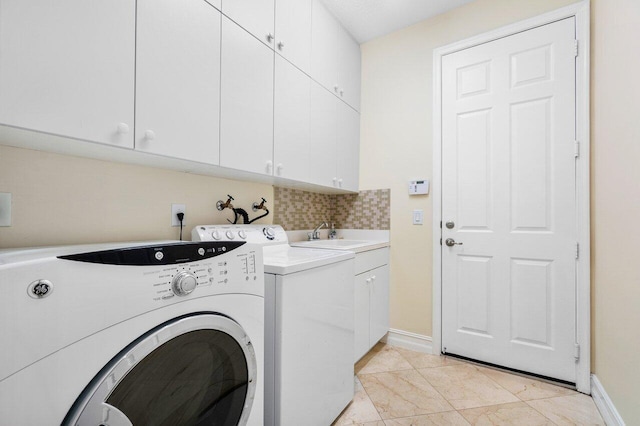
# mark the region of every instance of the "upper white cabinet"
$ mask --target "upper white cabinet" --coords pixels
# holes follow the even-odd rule
[[[337,41],[339,28],[339,24],[322,3],[321,0],[313,0],[312,19],[312,38],[311,61],[311,76],[324,87],[329,90],[337,94],[339,86],[337,80],[338,78],[337,64],[338,56]]]
[[[360,111],[361,64],[361,54],[359,45],[346,30],[345,31],[340,25],[337,34],[338,59],[337,63],[338,67],[338,78],[337,76],[338,91],[337,95],[356,110]]]
[[[310,109],[311,79],[281,57],[276,56],[275,69],[274,130],[274,175],[280,177],[306,182],[309,178],[309,171],[311,167],[309,155],[309,149],[311,144],[310,121],[311,113]]]
[[[173,0],[138,0],[137,27],[136,106],[135,149],[142,151],[217,165],[219,161],[220,79],[221,12],[202,0],[192,0],[177,2]]]
[[[227,18],[222,17],[221,97],[220,148],[220,166],[269,175],[273,174],[273,160],[274,52]]]
[[[237,178],[285,183],[284,178],[317,190],[317,186],[354,191],[358,189],[360,72],[360,48],[319,0],[0,0],[0,138],[4,143],[76,155],[230,176],[230,171],[206,165],[235,169]],[[62,138],[39,137],[34,131]],[[89,145],[85,141],[96,142],[103,146]]]
[[[312,12],[312,0],[277,0],[275,7],[275,51],[281,55],[300,69],[308,74],[310,73],[311,63]]]
[[[311,76],[327,89],[359,111],[360,105],[360,49],[358,44],[327,10],[320,0],[313,0],[312,29],[312,37]]]
[[[329,92],[326,89],[315,82],[312,82],[311,93],[311,117],[310,122],[311,136],[309,150],[309,182],[314,184],[333,187],[337,185],[336,166],[336,143],[337,127],[336,105],[339,101]]]
[[[0,0],[0,124],[59,135],[72,138],[133,148],[134,111],[135,33],[135,0],[29,0]]]
[[[311,118],[310,122],[311,138],[309,161],[310,170],[309,175],[309,182],[315,184],[353,191],[358,191],[359,171],[359,113],[334,96],[328,90],[313,82],[311,90]]]
[[[274,0],[224,0],[222,3],[222,12],[228,17],[264,43],[273,47],[275,38]]]
[[[359,185],[359,160],[360,116],[358,112],[342,102],[337,102],[336,109],[337,116],[336,155],[336,173],[337,181],[336,186],[341,189],[358,190]]]

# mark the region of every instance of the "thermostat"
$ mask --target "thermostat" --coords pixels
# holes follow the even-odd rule
[[[417,180],[415,181],[410,181],[409,188],[409,195],[425,195],[429,193],[429,180]]]

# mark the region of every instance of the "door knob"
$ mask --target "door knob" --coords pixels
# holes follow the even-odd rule
[[[459,243],[454,240],[455,239],[449,238],[445,240],[445,244],[450,247],[457,245],[463,245],[463,243]]]

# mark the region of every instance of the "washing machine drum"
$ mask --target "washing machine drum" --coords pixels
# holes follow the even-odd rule
[[[224,316],[212,314],[201,314],[173,320],[158,327],[146,334],[130,345],[117,356],[101,371],[78,399],[67,416],[63,424],[76,425],[147,425],[246,425],[254,396],[256,381],[256,364],[255,353],[248,337],[237,323]]]

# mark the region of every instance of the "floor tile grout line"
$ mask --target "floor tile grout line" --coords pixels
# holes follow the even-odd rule
[[[356,373],[356,377],[360,383],[360,385],[368,399],[369,400],[376,411],[377,416],[378,414],[379,420],[384,422],[377,407],[371,398],[365,387],[357,376],[357,374]]]

